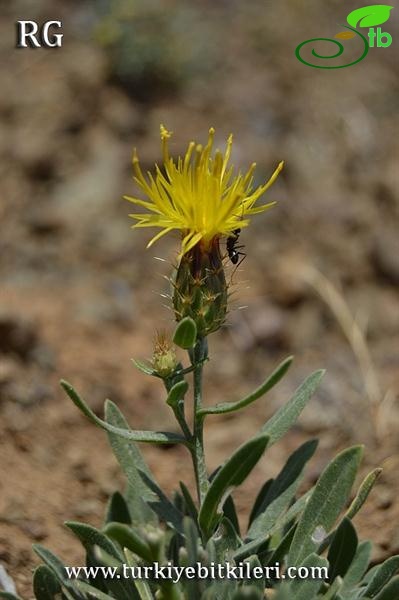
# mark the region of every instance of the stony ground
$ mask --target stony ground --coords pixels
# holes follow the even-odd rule
[[[234,163],[244,166],[257,159],[259,181],[268,176],[281,158],[286,160],[285,172],[268,196],[279,203],[241,235],[247,257],[233,277],[234,292],[228,327],[212,336],[206,390],[208,403],[235,398],[253,388],[285,355],[296,354],[294,365],[277,390],[239,417],[210,420],[207,435],[209,464],[212,469],[257,428],[312,370],[325,366],[328,372],[318,393],[294,430],[262,464],[237,499],[244,515],[248,496],[265,477],[276,472],[291,449],[310,436],[321,437],[320,449],[307,476],[309,484],[338,449],[353,443],[365,443],[365,469],[383,464],[385,472],[358,522],[361,534],[375,539],[377,558],[399,550],[398,505],[395,499],[398,486],[399,251],[397,233],[399,217],[399,169],[398,64],[391,49],[376,49],[357,66],[329,72],[303,66],[293,57],[296,44],[315,35],[333,35],[342,9],[338,1],[325,8],[312,1],[305,16],[295,0],[266,10],[263,3],[183,6],[173,1],[141,11],[116,43],[111,44],[114,18],[99,15],[106,3],[89,2],[61,4],[42,0],[35,3],[17,1],[3,10],[0,22],[1,69],[0,74],[1,231],[0,242],[0,442],[1,446],[0,561],[14,578],[21,596],[30,597],[31,568],[37,563],[30,546],[37,540],[52,548],[68,565],[82,562],[80,548],[62,526],[64,519],[80,519],[99,525],[109,493],[124,485],[103,433],[88,423],[62,394],[57,383],[61,376],[73,382],[99,414],[106,396],[117,402],[135,428],[174,427],[159,385],[134,370],[130,357],[150,357],[154,330],[172,327],[171,314],[160,306],[179,239],[168,239],[146,252],[147,233],[129,230],[128,205],[120,197],[137,192],[131,180],[130,156],[137,145],[145,168],[160,158],[158,132],[160,121],[174,131],[173,152],[182,152],[189,139],[205,140],[209,125],[216,127],[219,146],[231,130],[235,135]],[[14,21],[21,18],[63,18],[64,46],[61,50],[13,50]],[[179,478],[190,478],[188,459],[181,450],[145,448],[146,455],[160,482],[172,490]]]

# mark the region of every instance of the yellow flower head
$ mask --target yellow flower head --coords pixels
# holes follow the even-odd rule
[[[229,164],[233,138],[229,135],[224,155],[217,149],[212,156],[214,137],[214,128],[209,129],[208,141],[205,147],[190,141],[184,158],[179,157],[176,162],[169,154],[168,143],[171,133],[161,125],[160,129],[164,161],[163,170],[156,166],[155,176],[148,172],[146,179],[142,173],[136,151],[133,156],[133,165],[136,181],[149,200],[126,196],[126,199],[148,211],[144,213],[134,213],[130,216],[138,221],[133,227],[158,227],[162,229],[149,242],[148,247],[164,235],[173,230],[180,230],[182,234],[181,257],[198,244],[206,250],[212,245],[212,241],[221,237],[233,235],[234,230],[248,226],[250,215],[263,212],[272,206],[274,202],[255,206],[257,201],[273,183],[283,168],[283,162],[280,163],[270,178],[265,184],[253,189],[253,174],[256,164],[252,164],[245,175],[238,173],[234,175],[234,169]]]

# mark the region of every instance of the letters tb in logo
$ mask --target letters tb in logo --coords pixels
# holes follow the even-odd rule
[[[60,30],[62,26],[62,21],[46,21],[40,28],[37,22],[27,20],[25,21],[21,20],[16,23],[17,44],[16,44],[17,48],[38,48],[42,47],[53,48],[62,46],[62,42],[63,34],[50,31],[55,28]]]

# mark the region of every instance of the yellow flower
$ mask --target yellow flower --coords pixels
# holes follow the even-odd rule
[[[148,247],[164,235],[173,230],[181,230],[182,240],[180,258],[198,245],[206,252],[219,237],[234,235],[234,231],[248,226],[252,215],[263,212],[276,203],[272,202],[256,206],[257,201],[273,183],[283,168],[281,161],[270,178],[265,184],[253,189],[253,177],[255,162],[250,166],[246,174],[234,173],[233,167],[229,166],[233,137],[229,135],[224,155],[217,149],[213,156],[214,128],[209,129],[208,141],[205,147],[190,142],[184,158],[179,157],[176,162],[169,154],[168,143],[171,133],[161,125],[160,129],[163,152],[163,171],[157,165],[155,175],[148,173],[146,179],[142,173],[136,151],[133,156],[133,165],[136,181],[149,200],[145,200],[125,195],[126,199],[148,211],[143,213],[134,213],[130,216],[138,221],[133,227],[157,227],[161,229],[149,242]]]

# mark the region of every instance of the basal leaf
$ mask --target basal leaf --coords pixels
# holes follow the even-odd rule
[[[259,506],[258,515],[252,523],[248,531],[248,538],[253,539],[268,533],[282,513],[287,509],[293,498],[301,481],[303,470],[307,462],[313,455],[317,446],[317,439],[306,442],[291,455],[280,473],[270,486],[261,506]]]
[[[101,531],[91,526],[84,523],[68,521],[65,524],[78,538],[88,552],[93,550],[94,546],[98,546],[114,558],[123,562],[123,556],[109,538]]]
[[[298,565],[310,554],[318,549],[320,540],[313,538],[314,532],[319,528],[323,528],[327,533],[334,524],[345,504],[352,488],[360,462],[362,454],[362,446],[355,446],[342,452],[329,464],[320,477],[301,517],[292,543],[288,561],[289,565]]]
[[[368,541],[364,541],[359,544],[355,555],[352,562],[343,579],[343,586],[342,591],[344,592],[352,589],[360,582],[368,567],[370,560],[372,548],[372,544]]]
[[[33,591],[37,600],[55,600],[56,595],[61,593],[61,585],[58,579],[50,568],[46,565],[39,565],[35,570],[33,576]]]
[[[140,600],[154,600],[154,597],[152,593],[149,585],[147,581],[143,579],[135,579],[134,583],[137,590],[140,596]],[[126,562],[130,567],[138,567],[138,562],[134,555],[129,549],[125,548],[125,552]]]
[[[382,471],[382,468],[377,468],[368,474],[360,485],[359,489],[346,514],[349,519],[353,519],[354,517],[361,508],[367,499],[372,489],[379,477]]]
[[[391,9],[395,7],[388,5],[371,5],[359,8],[353,11],[348,15],[347,20],[349,25],[355,28],[358,26],[368,28],[380,25],[386,22],[389,18]]]
[[[309,578],[293,580],[289,585],[289,589],[290,593],[289,597],[293,600],[310,600],[314,598],[321,585],[321,580],[319,579],[307,577]],[[325,558],[321,557],[316,554],[310,554],[302,564],[300,565],[309,569],[313,568],[328,569],[328,562]]]
[[[374,600],[397,600],[399,597],[399,576],[395,576],[389,583],[387,583],[384,587],[375,597]]]
[[[302,512],[309,501],[314,489],[312,488],[298,499],[276,522],[268,534],[259,537],[252,541],[246,543],[238,549],[234,556],[235,560],[242,560],[257,552],[262,545],[273,535],[278,532],[281,532],[285,526],[291,522],[298,514]]]
[[[238,536],[235,528],[232,524],[229,519],[223,516],[212,538],[215,544],[216,554],[218,562],[223,563],[232,559],[233,552],[243,544]]]
[[[327,559],[330,565],[329,574],[329,582],[331,583],[337,576],[344,577],[348,570],[355,556],[358,544],[358,540],[356,532],[350,520],[346,516],[340,524],[333,538],[328,554]]]
[[[150,548],[145,540],[137,533],[133,527],[129,527],[120,523],[109,523],[103,528],[104,533],[119,544],[123,548],[127,548],[148,562],[151,562],[153,558]]]
[[[380,565],[379,565],[370,581],[369,582],[364,592],[364,597],[369,598],[374,598],[397,572],[399,568],[399,555],[396,555],[389,558],[384,562]]]
[[[183,496],[185,509],[185,514],[189,515],[196,523],[198,519],[198,511],[194,501],[187,487],[183,482],[179,482],[181,491]]]
[[[75,580],[74,585],[84,596],[83,597],[98,600],[114,600],[114,597],[107,594],[96,588],[88,583],[84,581],[79,580]]]
[[[116,491],[111,497],[108,503],[105,520],[106,523],[111,522],[116,522],[128,524],[131,524],[132,521],[128,507],[125,499],[120,492]]]
[[[168,498],[153,478],[149,477],[146,472],[139,471],[143,481],[154,494],[155,496],[155,500],[149,502],[149,505],[162,521],[167,523],[179,533],[183,533],[182,526],[182,522],[184,516]]]
[[[267,497],[270,486],[273,484],[274,479],[268,479],[263,485],[258,493],[252,508],[251,511],[248,522],[248,528],[249,528],[254,519],[260,514],[265,498]]]
[[[220,469],[210,484],[209,488],[204,499],[199,515],[199,524],[206,537],[210,536],[220,517],[220,510],[227,495],[231,489],[241,484],[245,479],[259,460],[266,448],[269,440],[268,435],[263,435],[254,438],[242,445]]]
[[[71,580],[69,580],[66,573],[64,564],[62,562],[56,555],[46,548],[39,544],[34,544],[33,549],[35,552],[51,570],[62,585],[69,589],[73,589],[73,586]]]
[[[126,497],[130,514],[132,521],[137,523],[146,522],[157,522],[156,516],[147,503],[155,499],[155,496],[144,483],[139,473],[138,469],[147,473],[148,477],[152,476],[135,442],[126,439],[117,434],[108,431],[108,438],[113,451],[127,479],[128,484],[126,492]],[[105,415],[106,422],[111,426],[119,429],[130,430],[127,422],[117,406],[109,400],[106,404]],[[119,519],[112,518],[115,521]]]

